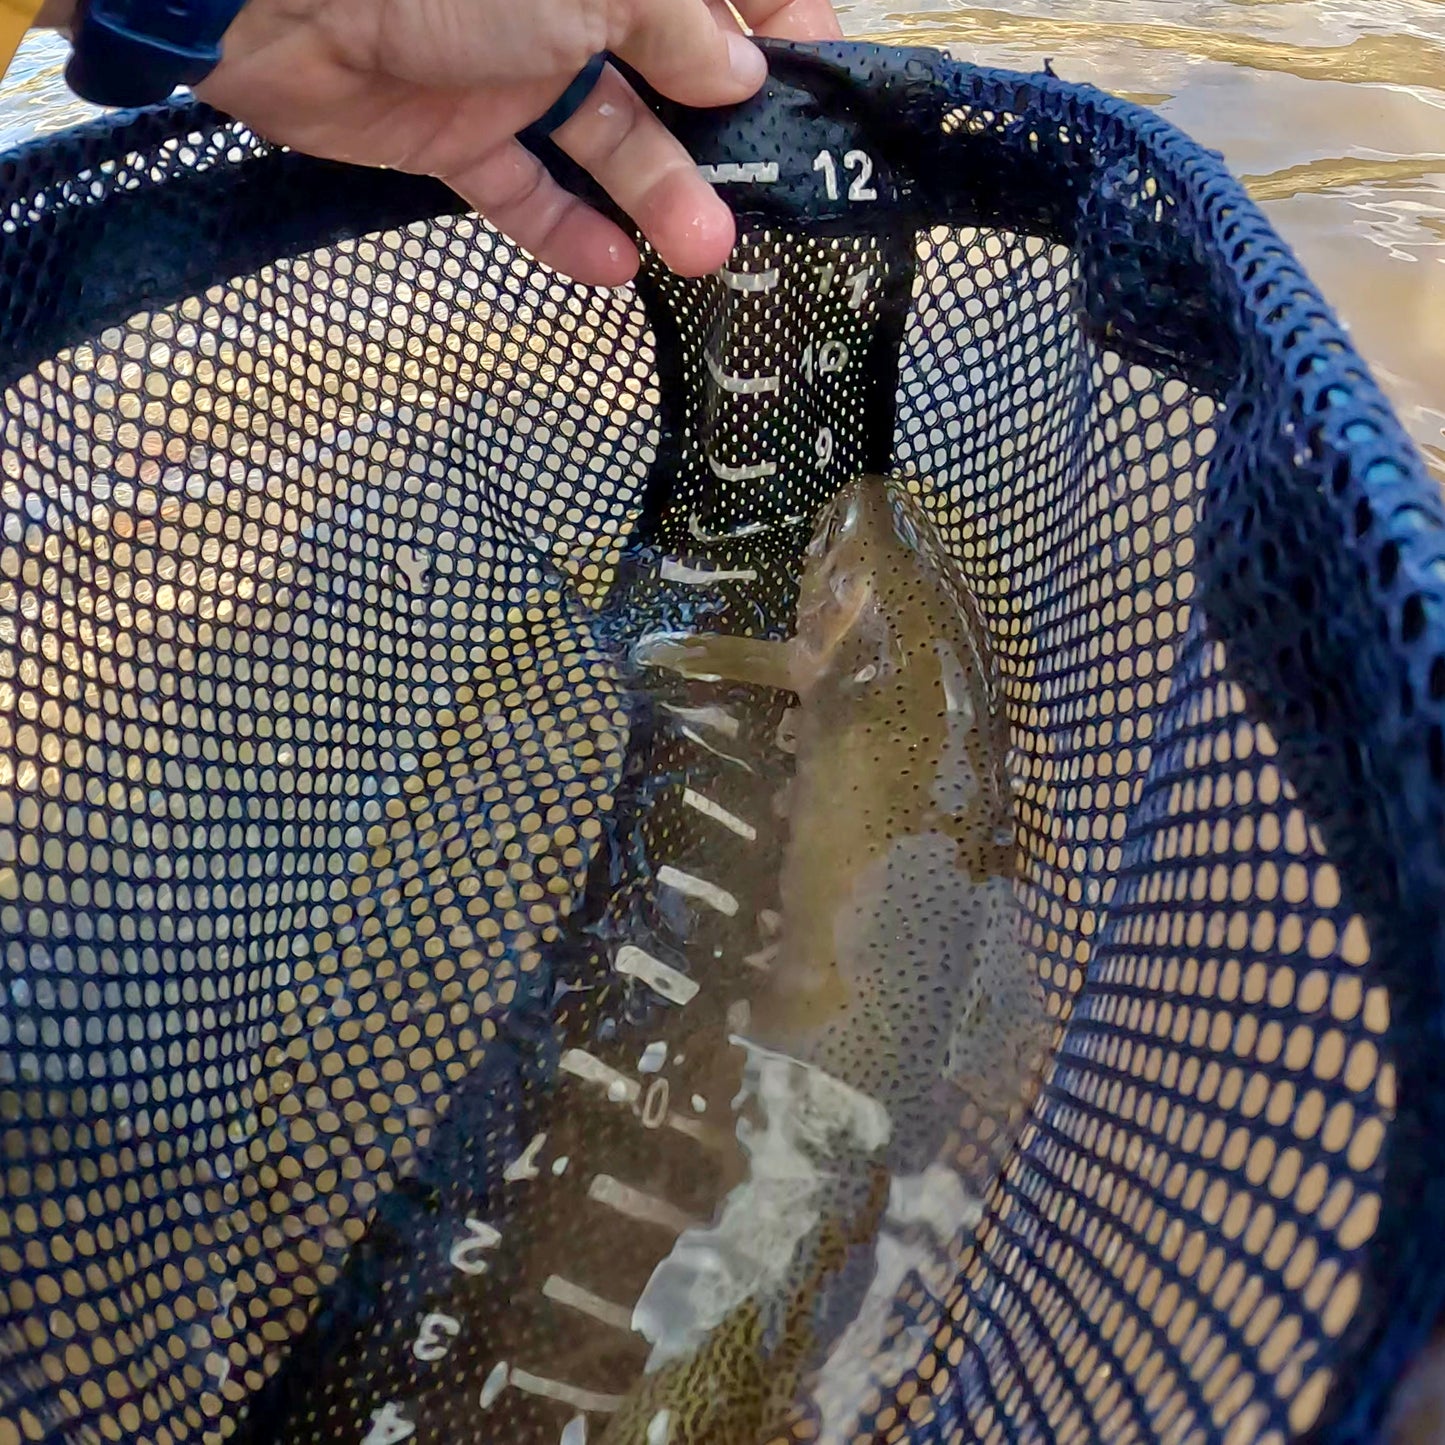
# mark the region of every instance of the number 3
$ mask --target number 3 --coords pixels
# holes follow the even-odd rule
[[[437,1312],[425,1315],[421,1321],[418,1333],[412,1347],[414,1355],[418,1360],[430,1362],[444,1358],[450,1349],[450,1340],[460,1333],[460,1323],[454,1318],[443,1313]]]
[[[864,151],[854,149],[844,156],[843,165],[845,170],[859,172],[851,180],[848,191],[848,201],[853,202],[873,201],[878,199],[877,191],[869,182],[873,172],[873,161]],[[813,164],[814,171],[823,171],[826,194],[829,200],[837,200],[839,196],[837,167],[832,152],[823,149],[816,157]]]

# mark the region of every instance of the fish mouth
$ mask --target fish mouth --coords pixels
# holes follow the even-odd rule
[[[887,507],[879,507],[884,494],[881,479],[864,476],[844,485],[820,512],[807,553],[797,607],[793,652],[800,669],[799,683],[805,690],[827,667],[830,657],[859,624],[875,593],[875,581],[867,562],[867,541]]]
[[[883,536],[891,532],[910,549],[919,547],[929,525],[927,512],[919,500],[896,478],[864,474],[844,484],[818,514],[809,551],[817,557],[875,526]]]
[[[819,594],[805,600],[799,608],[796,635],[801,654],[818,666],[826,662],[858,625],[874,594],[874,583],[871,577],[845,574],[827,578]]]
[[[870,514],[876,510],[877,501],[892,489],[878,477],[857,477],[840,487],[818,516],[809,550],[817,559],[859,535]]]

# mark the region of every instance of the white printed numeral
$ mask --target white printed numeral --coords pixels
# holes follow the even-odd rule
[[[852,288],[849,303],[850,308],[856,310],[861,308],[866,297],[868,284],[873,275],[873,268],[865,267],[847,277],[847,282]],[[818,290],[820,297],[829,295],[836,275],[836,270],[832,262],[826,262],[814,270],[818,278]],[[842,353],[846,361],[846,347]]]
[[[361,1445],[393,1445],[415,1434],[416,1426],[402,1415],[396,1402],[387,1402],[372,1413],[370,1418],[371,1426]]]
[[[813,381],[815,373],[825,375],[841,372],[848,364],[849,354],[847,346],[839,340],[829,339],[821,343],[815,355],[813,343],[809,343],[802,356],[802,366],[805,377],[809,382]]]
[[[454,1243],[449,1253],[449,1262],[456,1268],[469,1275],[480,1275],[486,1272],[488,1266],[484,1256],[485,1251],[495,1247],[502,1239],[500,1232],[485,1222],[470,1218],[465,1221],[469,1236]]]
[[[451,1347],[451,1342],[460,1332],[460,1323],[454,1318],[443,1313],[428,1313],[421,1321],[417,1337],[412,1346],[413,1353],[418,1360],[429,1362],[440,1360],[447,1355]]]
[[[851,150],[844,156],[843,165],[845,170],[858,173],[850,180],[847,199],[851,202],[877,201],[877,190],[869,184],[873,171],[873,162],[867,154],[860,150]],[[826,194],[829,200],[839,200],[839,179],[837,165],[831,152],[823,149],[816,157],[812,168],[823,173]]]
[[[829,427],[825,426],[819,430],[815,445],[817,462],[820,469],[825,469],[828,465],[832,458],[834,447],[833,433]]]

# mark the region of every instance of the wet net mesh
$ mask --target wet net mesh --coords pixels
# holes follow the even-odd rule
[[[953,1162],[988,1191],[983,1221],[900,1282],[846,1426],[797,1400],[732,1439],[1229,1441],[1366,1438],[1437,1305],[1442,1246],[1440,1002],[1445,594],[1439,497],[1327,307],[1218,161],[1145,113],[1056,79],[982,71],[924,52],[774,46],[768,92],[734,113],[668,115],[741,213],[745,238],[721,275],[681,281],[649,258],[636,287],[597,293],[542,271],[433,184],[294,157],[194,104],[124,117],[32,144],[0,161],[0,1441],[683,1441],[681,1404],[627,1427],[621,1403],[647,1360],[628,1311],[676,1233],[715,1205],[727,1099],[705,1093],[690,1049],[748,990],[755,892],[777,863],[766,816],[788,699],[762,690],[637,683],[624,643],[659,626],[786,636],[813,513],[861,468],[907,478],[959,562],[992,630],[1015,736],[1020,905],[1056,1035],[1041,1086],[1009,1119],[974,1121]]]

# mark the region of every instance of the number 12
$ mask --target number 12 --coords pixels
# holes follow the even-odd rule
[[[843,158],[843,168],[850,172],[857,171],[850,181],[847,200],[854,202],[873,201],[878,198],[876,189],[869,184],[873,171],[873,160],[862,150],[851,150]],[[823,149],[816,157],[813,164],[813,170],[823,172],[827,197],[831,200],[839,199],[839,181],[837,165],[831,152]]]

